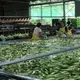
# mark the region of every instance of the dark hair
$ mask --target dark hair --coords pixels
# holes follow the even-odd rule
[[[40,21],[38,24],[37,22],[37,27],[40,27],[41,25]]]
[[[68,30],[72,29],[71,25],[68,29],[70,29]]]

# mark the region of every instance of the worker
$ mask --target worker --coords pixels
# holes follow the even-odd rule
[[[58,30],[57,36],[60,37],[66,37],[66,28],[62,22],[60,24],[59,32]]]
[[[69,27],[68,30],[67,34],[69,38],[70,37],[72,36],[72,33],[73,27]]]
[[[34,29],[32,37],[32,40],[37,40],[42,39],[42,31],[40,27],[41,27],[41,23],[40,22],[36,24],[38,25],[34,28]]]
[[[65,33],[66,31],[65,32],[65,27],[63,23],[61,23],[61,26],[59,30],[60,32]]]
[[[68,28],[71,24],[71,20],[69,19],[68,19],[67,24]]]

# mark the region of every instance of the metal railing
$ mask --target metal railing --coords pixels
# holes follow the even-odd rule
[[[11,73],[5,71],[1,71],[0,69],[0,80],[40,80],[40,79],[28,77],[27,76],[23,76],[12,73]]]
[[[40,58],[47,57],[51,55],[60,53],[65,52],[71,51],[77,49],[79,49],[80,47],[80,46],[75,46],[77,47],[71,47],[73,48],[67,47],[66,49],[66,47],[61,50],[57,50],[53,52],[47,53],[48,54],[43,53],[39,55],[34,56],[34,55],[26,57],[24,57],[17,59],[9,61],[2,62],[0,63],[0,67],[12,64],[21,63],[19,62],[28,61],[34,59]],[[13,80],[11,79],[18,80],[40,80],[38,79],[29,77],[21,76],[16,74],[10,73],[4,71],[0,71],[0,80]],[[49,47],[48,45],[47,47]]]
[[[19,59],[14,59],[16,60],[2,62],[0,63],[0,67],[3,66],[10,65],[11,64],[15,64],[20,62],[27,61],[34,59],[45,57],[55,54],[61,53],[64,52],[73,51],[71,50],[79,49],[80,47],[80,46],[75,46],[77,47],[68,48],[60,50],[59,50],[45,54],[46,53],[39,54],[41,55],[38,55],[34,56],[36,55],[25,57],[23,57]]]

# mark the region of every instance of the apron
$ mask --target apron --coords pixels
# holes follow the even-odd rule
[[[40,40],[41,39],[38,35],[34,34],[33,35],[31,39],[34,40]]]
[[[70,30],[68,30],[68,36],[71,37],[72,35],[72,31]]]
[[[65,33],[65,27],[61,28],[60,29],[59,31]]]

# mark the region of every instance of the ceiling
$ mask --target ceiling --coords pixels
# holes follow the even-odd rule
[[[4,4],[4,3],[29,3],[30,1],[33,1],[33,2],[37,0],[0,0],[0,5],[2,3]],[[73,1],[73,0],[69,0],[69,1]],[[43,0],[40,0],[43,1]],[[76,1],[74,0],[74,1]]]
[[[0,0],[0,2],[13,2],[11,3],[15,2],[24,3],[29,3],[31,1],[37,1],[35,0]]]

